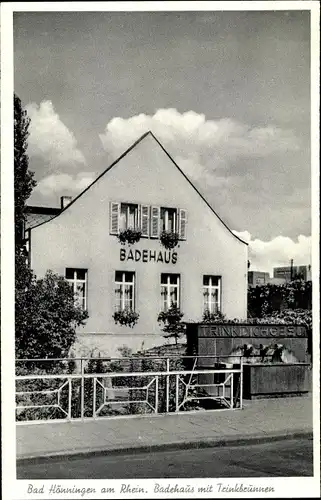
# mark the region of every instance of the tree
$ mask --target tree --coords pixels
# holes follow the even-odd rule
[[[19,98],[15,93],[14,98],[14,186],[15,208],[15,322],[16,354],[17,358],[33,358],[66,357],[76,337],[75,328],[83,324],[88,314],[75,304],[73,291],[68,282],[62,277],[48,271],[43,279],[37,279],[27,264],[24,243],[24,228],[26,208],[26,202],[30,196],[37,182],[33,179],[34,173],[29,171],[29,161],[27,153],[30,119],[22,106]]]
[[[170,308],[166,311],[160,312],[158,316],[158,322],[163,324],[163,330],[165,338],[174,338],[176,345],[180,337],[181,337],[185,330],[184,324],[181,322],[184,315],[176,305],[171,304]]]
[[[40,358],[67,357],[69,350],[76,338],[76,327],[84,324],[85,320],[89,314],[75,303],[72,287],[63,277],[48,271],[43,279],[37,279],[30,270],[26,281],[27,287],[16,290],[16,311],[21,311],[16,316],[16,358]]]
[[[34,173],[29,171],[29,159],[27,153],[27,140],[30,132],[28,132],[30,121],[26,111],[22,107],[20,98],[14,93],[14,189],[15,211],[15,237],[16,251],[20,251],[23,246],[23,228],[25,220],[25,212],[26,200],[30,197],[32,190],[36,185],[36,181],[34,179]]]

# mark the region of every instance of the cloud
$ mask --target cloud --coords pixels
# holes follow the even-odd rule
[[[44,196],[48,196],[53,194],[57,194],[61,195],[80,192],[86,188],[89,184],[93,182],[97,175],[93,172],[80,172],[75,175],[63,174],[64,173],[54,174],[50,175],[46,177],[39,181],[34,191],[39,193]]]
[[[249,244],[249,259],[251,263],[250,269],[253,270],[270,272],[271,276],[273,273],[273,267],[290,265],[290,260],[293,259],[295,265],[306,265],[311,264],[311,244],[312,246],[311,236],[298,235],[297,242],[288,237],[280,236],[274,238],[269,241],[263,241],[259,239],[252,239],[251,234],[247,231],[238,232],[237,230],[232,232]]]
[[[73,167],[87,164],[82,152],[77,147],[77,142],[73,134],[61,120],[59,116],[55,111],[54,107],[51,101],[47,100],[41,102],[39,106],[35,103],[27,104],[26,109],[31,121],[29,128],[30,135],[28,139],[28,154],[32,159],[32,156],[39,157],[43,160],[44,164],[48,164],[53,169],[64,167]]]
[[[299,148],[298,141],[291,130],[287,130],[269,125],[265,127],[253,127],[229,118],[225,118],[217,120],[207,120],[204,114],[199,114],[193,111],[182,113],[173,108],[159,110],[153,115],[140,114],[126,119],[119,117],[115,117],[106,125],[104,133],[99,135],[104,149],[116,158],[141,135],[150,129],[154,133],[174,157],[178,164],[184,169],[195,179],[212,176],[217,168],[223,168],[232,163],[237,159],[256,158],[261,158],[278,153],[283,153],[289,151],[295,151]],[[214,186],[218,181],[212,180]],[[222,182],[222,178],[218,182]]]

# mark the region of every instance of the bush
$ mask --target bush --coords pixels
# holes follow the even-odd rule
[[[68,356],[69,350],[76,338],[76,327],[84,324],[88,313],[75,304],[72,288],[64,278],[48,271],[43,279],[38,279],[27,269],[28,277],[27,286],[16,287],[16,358],[64,358]]]
[[[249,287],[248,292],[248,314],[252,317],[261,317],[265,315],[270,315],[276,311],[281,311],[285,309],[312,309],[312,281],[305,282],[304,280],[297,279],[283,285],[268,284],[263,286]]]

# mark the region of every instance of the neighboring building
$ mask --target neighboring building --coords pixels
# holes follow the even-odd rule
[[[251,286],[257,286],[264,285],[268,283],[270,279],[270,275],[268,272],[254,271],[249,271],[248,274],[248,285]]]
[[[286,283],[286,280],[283,278],[270,278],[268,281],[269,284],[278,285],[282,285]]]
[[[74,287],[75,294],[89,314],[86,324],[77,331],[79,345],[98,349],[105,355],[118,355],[117,348],[124,345],[136,350],[142,347],[148,348],[164,343],[163,333],[157,319],[159,312],[168,308],[172,302],[180,307],[186,321],[200,321],[205,310],[220,311],[228,317],[245,319],[247,315],[247,271],[248,247],[222,221],[154,136],[150,131],[144,135],[77,197],[52,218],[31,229],[31,266],[38,277],[43,276],[48,269],[65,276]],[[139,322],[132,328],[114,323],[113,313],[127,308],[139,312]],[[142,236],[138,242],[130,246],[120,244],[118,237],[119,232],[130,227],[141,229]],[[172,250],[165,249],[160,240],[161,230],[173,231],[179,234],[179,244]]]
[[[61,210],[58,208],[47,207],[31,206],[26,206],[26,215],[25,230],[27,231],[32,228],[44,222],[46,222],[60,213]]]
[[[291,266],[277,267],[273,269],[273,274],[274,278],[283,278],[287,282],[291,281],[291,279],[297,279],[299,278],[305,281],[311,281],[311,265],[305,265],[303,266]]]
[[[269,273],[268,272],[258,271],[249,271],[248,274],[248,285],[251,287],[259,286],[263,286],[269,284],[280,285],[285,283],[287,281],[283,278],[271,278]]]
[[[62,196],[60,200],[61,204],[60,208],[52,207],[44,207],[27,205],[26,210],[26,214],[25,221],[23,224],[23,229],[22,229],[24,237],[26,250],[30,257],[30,241],[31,229],[43,223],[48,221],[56,216],[72,201],[72,197],[68,196]]]

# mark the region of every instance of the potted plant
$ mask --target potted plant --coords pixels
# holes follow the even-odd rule
[[[124,245],[127,243],[131,245],[138,242],[140,239],[142,234],[140,230],[132,228],[128,228],[120,231],[118,235],[118,239],[121,244]]]
[[[171,231],[163,230],[160,235],[160,240],[163,246],[167,249],[172,249],[176,247],[178,243],[179,239],[179,235],[177,232]]]
[[[137,323],[139,318],[139,314],[131,309],[127,308],[119,311],[117,311],[113,314],[113,318],[115,322],[115,324],[119,324],[123,326],[128,326],[132,329]]]

